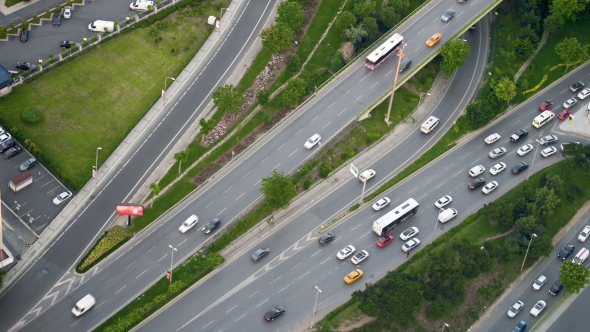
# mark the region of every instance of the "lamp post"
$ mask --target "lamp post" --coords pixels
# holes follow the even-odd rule
[[[164,106],[166,106],[166,98],[165,94],[167,89],[167,80],[170,79],[173,81],[175,81],[175,78],[171,77],[166,77],[165,80],[164,89],[162,91],[162,96],[164,100]]]
[[[169,245],[169,248],[171,248],[171,259],[170,276],[170,285],[172,282],[172,278],[173,262],[173,256],[175,251],[177,251],[177,249],[171,245]]]
[[[529,249],[532,242],[532,239],[537,236],[536,234],[532,233],[532,235],[528,245],[527,250],[525,254],[521,268],[521,272],[523,270],[526,259],[526,258],[528,254]]]
[[[361,206],[363,203],[364,196],[366,184],[366,180],[361,181],[363,182],[363,186],[361,196],[359,203]]]
[[[316,297],[313,312],[312,312],[310,328],[311,330],[313,327],[313,323],[314,315],[316,310],[317,302],[319,294],[320,293],[322,292],[321,289],[319,289],[317,285],[315,286],[316,292]]]
[[[443,327],[441,332],[444,332],[445,327],[451,327],[446,323],[444,323]]]
[[[434,230],[432,234],[432,241],[434,241],[435,232],[438,224],[438,217],[439,217],[441,212],[445,210],[443,208],[439,208],[439,212],[437,216],[437,219],[435,221],[435,225]]]
[[[219,31],[221,35],[221,20],[223,13],[224,10],[227,10],[227,8],[221,8],[220,10],[219,25]]]
[[[95,188],[97,187],[98,179],[97,181],[98,163],[98,151],[103,149],[101,147],[97,147],[96,150],[95,164],[93,167],[93,178],[96,180],[95,183],[94,189]]]
[[[540,145],[540,142],[537,138],[536,141],[538,144],[535,150],[535,152],[532,163],[529,169],[529,170],[527,177],[527,181],[530,177],[530,176],[535,160],[538,150],[538,149]]]
[[[407,45],[408,44],[403,44],[398,52],[398,64],[396,68],[396,72],[394,76],[394,79],[388,109],[387,114],[385,120],[388,126],[392,123],[389,120],[390,114],[394,95],[396,84],[398,79],[399,71],[401,65],[401,61],[404,55],[404,50]]]

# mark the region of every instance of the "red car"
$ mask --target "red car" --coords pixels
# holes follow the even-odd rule
[[[547,100],[543,102],[542,102],[540,106],[538,107],[539,111],[544,111],[548,110],[552,108],[553,104],[552,100]]]
[[[558,115],[558,119],[560,120],[564,120],[568,118],[572,113],[570,109],[565,109]]]
[[[383,234],[378,240],[376,243],[378,247],[383,248],[394,240],[394,236],[390,234]]]

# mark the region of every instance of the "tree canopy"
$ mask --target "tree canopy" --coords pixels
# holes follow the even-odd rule
[[[569,292],[573,292],[579,294],[582,289],[585,288],[588,283],[588,279],[590,278],[590,270],[584,265],[580,264],[576,264],[569,261],[565,261],[561,266],[559,272],[560,277],[559,280]]]
[[[305,21],[305,18],[302,5],[300,3],[292,1],[285,1],[280,3],[277,10],[278,17],[276,21],[278,23],[283,23],[287,26],[293,31],[297,31],[301,27]]]
[[[287,206],[293,198],[298,194],[295,186],[288,175],[273,170],[271,175],[261,179],[262,186],[261,191],[272,208],[278,209]]]
[[[266,49],[272,53],[277,53],[293,44],[294,40],[294,32],[286,23],[279,23],[271,25],[269,28],[263,29],[260,35],[261,36],[263,48]]]
[[[516,85],[513,80],[508,77],[502,77],[496,85],[494,89],[495,93],[499,100],[505,101],[508,104],[517,94],[517,89]]]
[[[460,40],[454,40],[447,43],[441,47],[441,51],[440,53],[443,59],[441,66],[442,73],[448,76],[452,75],[455,70],[463,65],[467,56],[470,54],[470,48],[469,44]]]
[[[573,37],[571,38],[567,38],[562,41],[555,46],[555,51],[561,59],[566,65],[566,71],[571,66],[584,61],[588,58],[588,49],[583,46],[578,40],[578,39]]]
[[[229,111],[229,112],[238,113],[244,103],[244,96],[232,85],[225,85],[218,88],[213,94],[213,100],[219,111],[223,113]]]

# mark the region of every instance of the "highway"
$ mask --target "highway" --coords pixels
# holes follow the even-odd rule
[[[562,159],[560,153],[544,159],[537,150],[522,157],[516,154],[516,149],[549,133],[555,133],[561,141],[570,141],[574,136],[555,131],[557,120],[538,130],[531,126],[532,119],[539,113],[537,107],[543,98],[551,97],[558,102],[566,96],[563,92],[574,81],[586,76],[587,71],[582,71],[536,98],[430,166],[422,170],[385,195],[392,199],[391,206],[379,212],[374,212],[368,203],[330,230],[337,236],[335,242],[322,246],[318,244],[317,226],[337,213],[337,207],[346,207],[358,200],[361,183],[354,178],[346,181],[339,190],[332,192],[261,242],[244,249],[242,254],[216,274],[140,328],[140,331],[246,331],[284,331],[311,314],[316,294],[315,285],[322,290],[318,302],[318,310],[345,299],[354,291],[362,288],[365,282],[375,282],[407,258],[400,248],[404,241],[399,240],[399,234],[409,226],[417,226],[421,232],[417,235],[424,246],[482,207],[484,203],[491,202],[526,179],[528,173],[513,175],[510,170],[518,161],[525,160],[531,165],[534,153],[538,154],[532,169],[533,173]],[[378,218],[410,197],[421,203],[418,214],[393,232],[395,241],[383,249],[376,248],[377,236],[371,230],[372,223]],[[424,135],[417,128],[410,136],[370,166],[386,177],[370,180],[368,186],[375,186],[400,170],[400,156],[409,156],[423,148],[430,136]],[[358,250],[366,249],[370,257],[359,265],[366,275],[353,286],[344,284],[343,277],[357,267],[348,260],[339,261],[335,254],[350,243]],[[469,169],[479,163],[486,168],[485,179],[499,181],[499,188],[488,195],[482,194],[481,188],[471,191],[466,187],[471,178],[468,174]],[[433,233],[439,210],[433,205],[437,199],[446,194],[453,196],[452,207],[458,210],[458,217],[445,224],[438,224],[435,235]],[[271,323],[264,322],[262,315],[275,305],[283,305],[288,312]],[[253,263],[249,257],[256,247],[270,247],[275,251],[258,263]],[[529,134],[523,142],[512,143],[508,137],[520,128],[528,128]],[[507,169],[494,177],[487,170],[500,160],[508,165]],[[490,159],[488,152],[500,146],[506,147],[509,153],[497,159]],[[484,144],[484,138],[496,132],[503,137],[491,145]],[[450,90],[445,99],[450,103],[462,94],[453,95]],[[445,112],[445,105],[439,105],[434,112],[435,116]],[[509,329],[493,328],[489,331],[504,331]],[[575,138],[585,144],[588,140]]]
[[[332,137],[361,111],[388,88],[392,78],[394,61],[390,61],[374,72],[366,71],[361,60],[333,82],[332,86],[318,93],[319,98],[303,113],[290,119],[288,125],[242,159],[230,173],[216,180],[205,193],[199,192],[172,211],[148,230],[135,238],[99,267],[101,271],[83,278],[66,276],[59,285],[48,291],[76,260],[71,242],[89,243],[91,234],[96,234],[96,223],[75,223],[50,250],[23,280],[28,285],[49,277],[40,273],[43,263],[52,270],[53,281],[44,281],[46,288],[34,292],[23,289],[17,293],[12,290],[1,299],[3,304],[13,294],[11,301],[20,303],[2,312],[12,322],[21,317],[25,306],[21,298],[40,300],[39,294],[49,294],[17,326],[22,326],[45,310],[43,314],[22,329],[34,331],[52,327],[63,330],[88,330],[122,305],[137,295],[154,280],[161,277],[168,267],[169,243],[178,247],[177,260],[185,259],[207,240],[195,230],[183,236],[176,229],[187,216],[197,212],[202,221],[219,216],[225,226],[259,197],[260,180],[274,169],[290,173],[310,155],[302,146],[306,138],[319,131],[326,140]],[[77,220],[109,220],[108,208],[121,201],[124,193],[142,179],[139,171],[155,159],[154,166],[160,160],[154,156],[169,139],[165,138],[183,130],[181,125],[193,122],[187,119],[200,100],[208,100],[207,88],[199,87],[200,98],[182,99],[175,108],[178,112],[183,110],[188,114],[167,117],[157,134],[151,136],[147,142],[157,137],[158,141],[146,144],[150,151],[142,148],[117,176],[122,178],[110,183]],[[449,37],[487,5],[485,1],[473,1],[467,6],[460,6],[457,17],[449,23],[442,23],[439,18],[448,6],[441,2],[428,6],[407,22],[401,30],[409,44],[406,51],[417,64],[432,51],[424,46],[425,41],[436,32],[442,31]],[[76,320],[62,312],[70,310],[74,303],[86,293],[100,294],[92,314]],[[261,17],[249,12],[242,19],[246,23],[255,21],[252,17]],[[465,107],[467,100],[457,107],[456,99],[451,109],[456,113]],[[377,173],[374,184],[385,177],[386,173]],[[253,27],[241,27],[235,32],[252,31]],[[468,84],[469,88],[477,88],[472,80]],[[434,135],[425,141],[434,144]],[[465,94],[465,86],[460,86],[461,95]],[[224,66],[212,63],[212,69]],[[233,41],[225,44],[242,45]],[[317,225],[319,220],[309,219]],[[50,253],[54,255],[51,259],[46,258]],[[413,157],[420,156],[418,150]]]
[[[586,332],[588,327],[585,324],[585,317],[588,313],[586,311],[590,302],[590,292],[588,292],[588,287],[584,288],[575,301],[570,304],[566,311],[562,313],[560,317],[555,321],[547,331],[552,332],[559,332],[563,331],[574,332]],[[590,223],[590,216],[586,215],[585,220],[586,225]],[[577,241],[576,239],[578,232],[575,232],[572,241]],[[578,231],[581,229],[576,229],[574,230]],[[588,243],[584,246],[588,247]]]
[[[129,154],[121,157],[123,162],[109,181],[104,181],[95,197],[83,203],[86,207],[77,215],[72,216],[72,223],[60,237],[16,283],[0,295],[0,319],[3,323],[2,330],[6,330],[21,320],[20,325],[34,317],[83,281],[85,277],[70,274],[73,267],[104,227],[112,222],[114,205],[126,201],[134,194],[138,187],[156,168],[168,151],[178,140],[182,134],[197,117],[210,100],[212,91],[224,82],[237,64],[239,59],[252,43],[261,29],[275,2],[247,1],[242,13],[235,13],[240,17],[217,54],[211,58],[203,70],[195,72],[184,84],[188,87],[195,81],[195,87],[187,90],[186,94],[178,93],[179,99],[171,99],[168,104],[170,109],[162,114],[134,145],[130,147]],[[223,71],[218,68],[228,69]],[[36,306],[37,310],[31,310]]]

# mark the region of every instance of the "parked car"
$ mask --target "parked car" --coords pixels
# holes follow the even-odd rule
[[[565,119],[569,118],[572,113],[570,109],[565,109],[565,110],[558,114],[558,119],[561,120],[565,120]]]
[[[514,174],[518,174],[523,171],[526,170],[529,166],[527,162],[523,161],[521,161],[512,168],[512,173]]]
[[[400,239],[405,241],[408,240],[419,233],[419,229],[416,227],[411,227],[409,228],[400,234]]]
[[[553,104],[552,100],[546,100],[541,103],[538,108],[540,111],[544,111],[548,110],[552,108],[554,104]]]
[[[557,258],[563,261],[566,260],[569,255],[575,250],[575,245],[574,247],[571,243],[567,243],[562,250],[558,253]]]
[[[584,82],[580,81],[579,81],[575,83],[570,87],[570,91],[574,93],[575,93],[582,89],[584,86],[585,85]]]
[[[381,248],[382,248],[389,244],[394,240],[394,236],[390,234],[382,234],[384,235],[380,236],[376,243],[377,246]]]
[[[270,252],[270,248],[258,248],[251,256],[251,257],[253,261],[257,261],[261,258],[263,257]]]
[[[14,146],[8,150],[4,153],[4,157],[8,159],[11,159],[16,156],[23,152],[23,149],[19,146]]]
[[[576,105],[578,101],[577,100],[575,97],[573,97],[567,100],[563,103],[563,107],[567,109],[572,107]]]
[[[279,305],[279,306],[274,307],[265,313],[264,316],[263,316],[266,321],[272,321],[281,315],[286,312],[285,308]]]
[[[524,303],[522,301],[518,300],[510,307],[507,313],[508,316],[512,318],[516,316],[522,309],[524,307]]]
[[[507,153],[507,152],[506,148],[502,147],[500,147],[493,150],[489,153],[489,157],[493,159],[500,157],[505,154]]]
[[[405,252],[408,252],[419,246],[420,242],[421,241],[417,238],[413,238],[408,241],[402,246],[402,250]]]
[[[449,195],[445,195],[435,202],[435,206],[440,209],[446,206],[452,202],[452,197]]]
[[[19,169],[21,170],[19,171],[24,171],[28,170],[32,168],[37,165],[37,161],[35,158],[32,158],[28,159],[20,165]]]
[[[29,62],[17,62],[16,68],[20,70],[27,70],[32,72],[33,71],[36,69],[36,65],[32,64]]]
[[[356,250],[354,246],[350,245],[348,245],[337,253],[337,258],[341,260],[342,260],[348,257],[354,253],[355,251]]]
[[[549,292],[552,296],[556,296],[563,288],[563,284],[561,283],[562,282],[556,281],[549,290]]]
[[[441,19],[443,22],[447,22],[451,20],[455,15],[455,11],[453,9],[449,9],[442,15]]]
[[[528,135],[528,131],[525,129],[519,129],[511,136],[511,140],[514,142],[516,142],[525,137]]]
[[[65,6],[64,9],[63,17],[66,19],[72,18],[71,17],[72,13],[72,9],[71,6]]]
[[[490,168],[490,172],[492,175],[496,175],[500,173],[501,172],[506,169],[506,164],[503,162],[499,162]]]
[[[335,236],[331,233],[330,232],[323,234],[319,239],[319,243],[323,245],[325,245],[330,242],[332,242],[335,238]]]
[[[382,198],[375,202],[372,206],[372,208],[376,211],[378,211],[389,205],[391,201],[388,197],[382,197]]]
[[[11,138],[1,142],[0,143],[0,153],[4,153],[8,150],[16,145],[15,141]]]
[[[67,191],[63,192],[53,199],[53,204],[58,206],[63,204],[68,201],[73,197],[73,195],[70,191]]]
[[[219,218],[215,218],[211,220],[201,229],[204,232],[202,233],[208,234],[210,233],[219,226],[221,222]]]
[[[27,42],[29,38],[29,30],[27,29],[21,29],[20,34],[20,41],[23,42]]]
[[[7,141],[13,138],[12,137],[9,133],[3,133],[5,134],[0,134],[0,143],[6,142]]]
[[[546,282],[547,281],[547,277],[543,275],[542,275],[538,277],[533,284],[533,289],[536,290],[540,290],[542,287]]]
[[[74,43],[76,42],[72,41],[65,40],[60,42],[60,47],[63,48],[69,49],[73,46],[76,44]]]
[[[55,27],[57,27],[61,25],[62,19],[62,15],[59,13],[54,13],[53,16],[52,22]]]
[[[477,178],[472,181],[468,183],[468,188],[472,190],[476,189],[476,188],[481,186],[485,184],[486,182],[487,181],[483,178]]]
[[[312,148],[320,142],[321,138],[322,137],[318,134],[315,134],[309,138],[305,143],[304,146],[306,149],[310,149]]]

